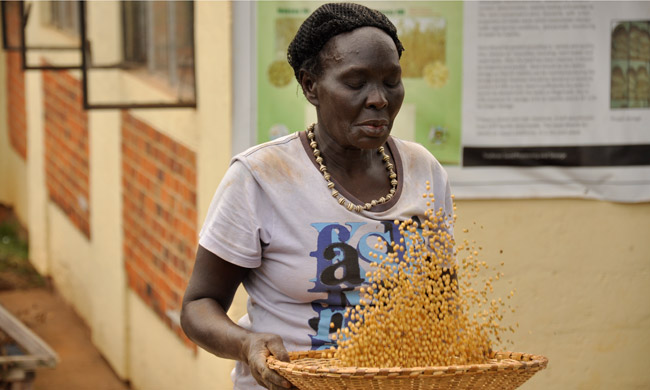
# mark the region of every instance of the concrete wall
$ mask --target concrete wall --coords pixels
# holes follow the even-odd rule
[[[457,201],[457,241],[467,238],[483,246],[482,259],[493,264],[504,262],[505,278],[495,285],[495,296],[505,296],[514,286],[517,290],[513,299],[517,311],[509,317],[514,322],[519,322],[519,328],[512,336],[513,344],[505,346],[510,350],[545,355],[550,359],[548,369],[538,373],[521,389],[641,389],[650,387],[650,372],[643,367],[647,365],[646,352],[650,346],[650,248],[650,203],[636,204],[618,204],[596,201],[559,199],[547,200]]]

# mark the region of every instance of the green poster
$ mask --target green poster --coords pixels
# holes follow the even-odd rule
[[[384,1],[360,3],[385,13],[397,27],[399,36],[405,48],[401,61],[405,91],[404,103],[393,127],[392,134],[400,138],[415,141],[425,146],[443,163],[449,165],[458,165],[460,161],[462,64],[462,2],[415,2]],[[286,50],[302,21],[323,2],[308,1],[266,1],[257,3],[257,134],[259,143],[302,129],[315,120],[315,111],[303,96],[292,70],[286,60]]]

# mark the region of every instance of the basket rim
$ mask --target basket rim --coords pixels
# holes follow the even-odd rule
[[[271,369],[303,375],[352,376],[362,376],[367,378],[374,376],[386,377],[423,376],[455,375],[467,373],[505,371],[532,370],[538,371],[547,367],[548,359],[544,356],[518,352],[506,351],[494,351],[490,353],[489,358],[498,360],[497,362],[489,363],[462,365],[415,367],[393,367],[387,368],[322,366],[311,364],[294,363],[295,360],[306,358],[323,358],[323,354],[329,351],[317,350],[297,351],[289,352],[290,362],[281,361],[271,354],[267,359],[267,363]]]

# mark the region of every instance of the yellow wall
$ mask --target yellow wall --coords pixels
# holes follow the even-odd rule
[[[549,368],[537,374],[521,389],[637,389],[650,387],[650,373],[647,369],[647,352],[650,348],[650,211],[650,203],[636,204],[617,204],[599,201],[558,199],[549,200],[458,201],[456,232],[457,242],[467,238],[483,246],[482,259],[495,265],[503,260],[505,277],[497,286],[495,296],[505,296],[514,286],[517,290],[514,300],[517,310],[510,318],[520,325],[513,337],[513,344],[506,346],[513,350],[544,355],[549,358]],[[462,233],[463,228],[469,229],[469,233]]]
[[[129,322],[126,309],[127,285],[123,259],[122,231],[121,218],[122,213],[121,148],[120,112],[114,110],[88,111],[89,130],[90,180],[90,225],[92,241],[91,257],[85,261],[91,264],[90,275],[93,275],[91,291],[91,305],[95,310],[87,320],[92,329],[92,339],[118,374],[123,377],[128,377],[127,331]],[[83,273],[77,277],[84,278]]]
[[[231,388],[230,381],[230,372],[234,366],[232,362],[217,358],[201,349],[196,353],[181,342],[177,336],[171,333],[168,327],[162,323],[149,307],[145,305],[137,295],[129,290],[128,297],[131,325],[130,333],[132,341],[129,345],[129,350],[132,388],[140,390],[202,390]]]
[[[25,177],[27,190],[27,196],[16,199],[16,204],[23,204],[28,209],[26,222],[29,227],[29,246],[30,260],[37,270],[43,274],[49,274],[50,267],[49,258],[49,221],[46,210],[48,203],[45,179],[45,162],[43,96],[42,77],[40,72],[25,72],[25,97],[27,118],[27,168]]]

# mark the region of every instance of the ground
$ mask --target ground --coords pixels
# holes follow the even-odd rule
[[[54,369],[46,368],[37,369],[33,389],[40,390],[126,390],[130,387],[118,378],[92,343],[89,329],[84,322],[57,292],[55,286],[36,272],[28,261],[27,242],[27,233],[18,223],[10,209],[0,204],[0,304],[3,306],[41,338],[58,354],[59,362]]]

